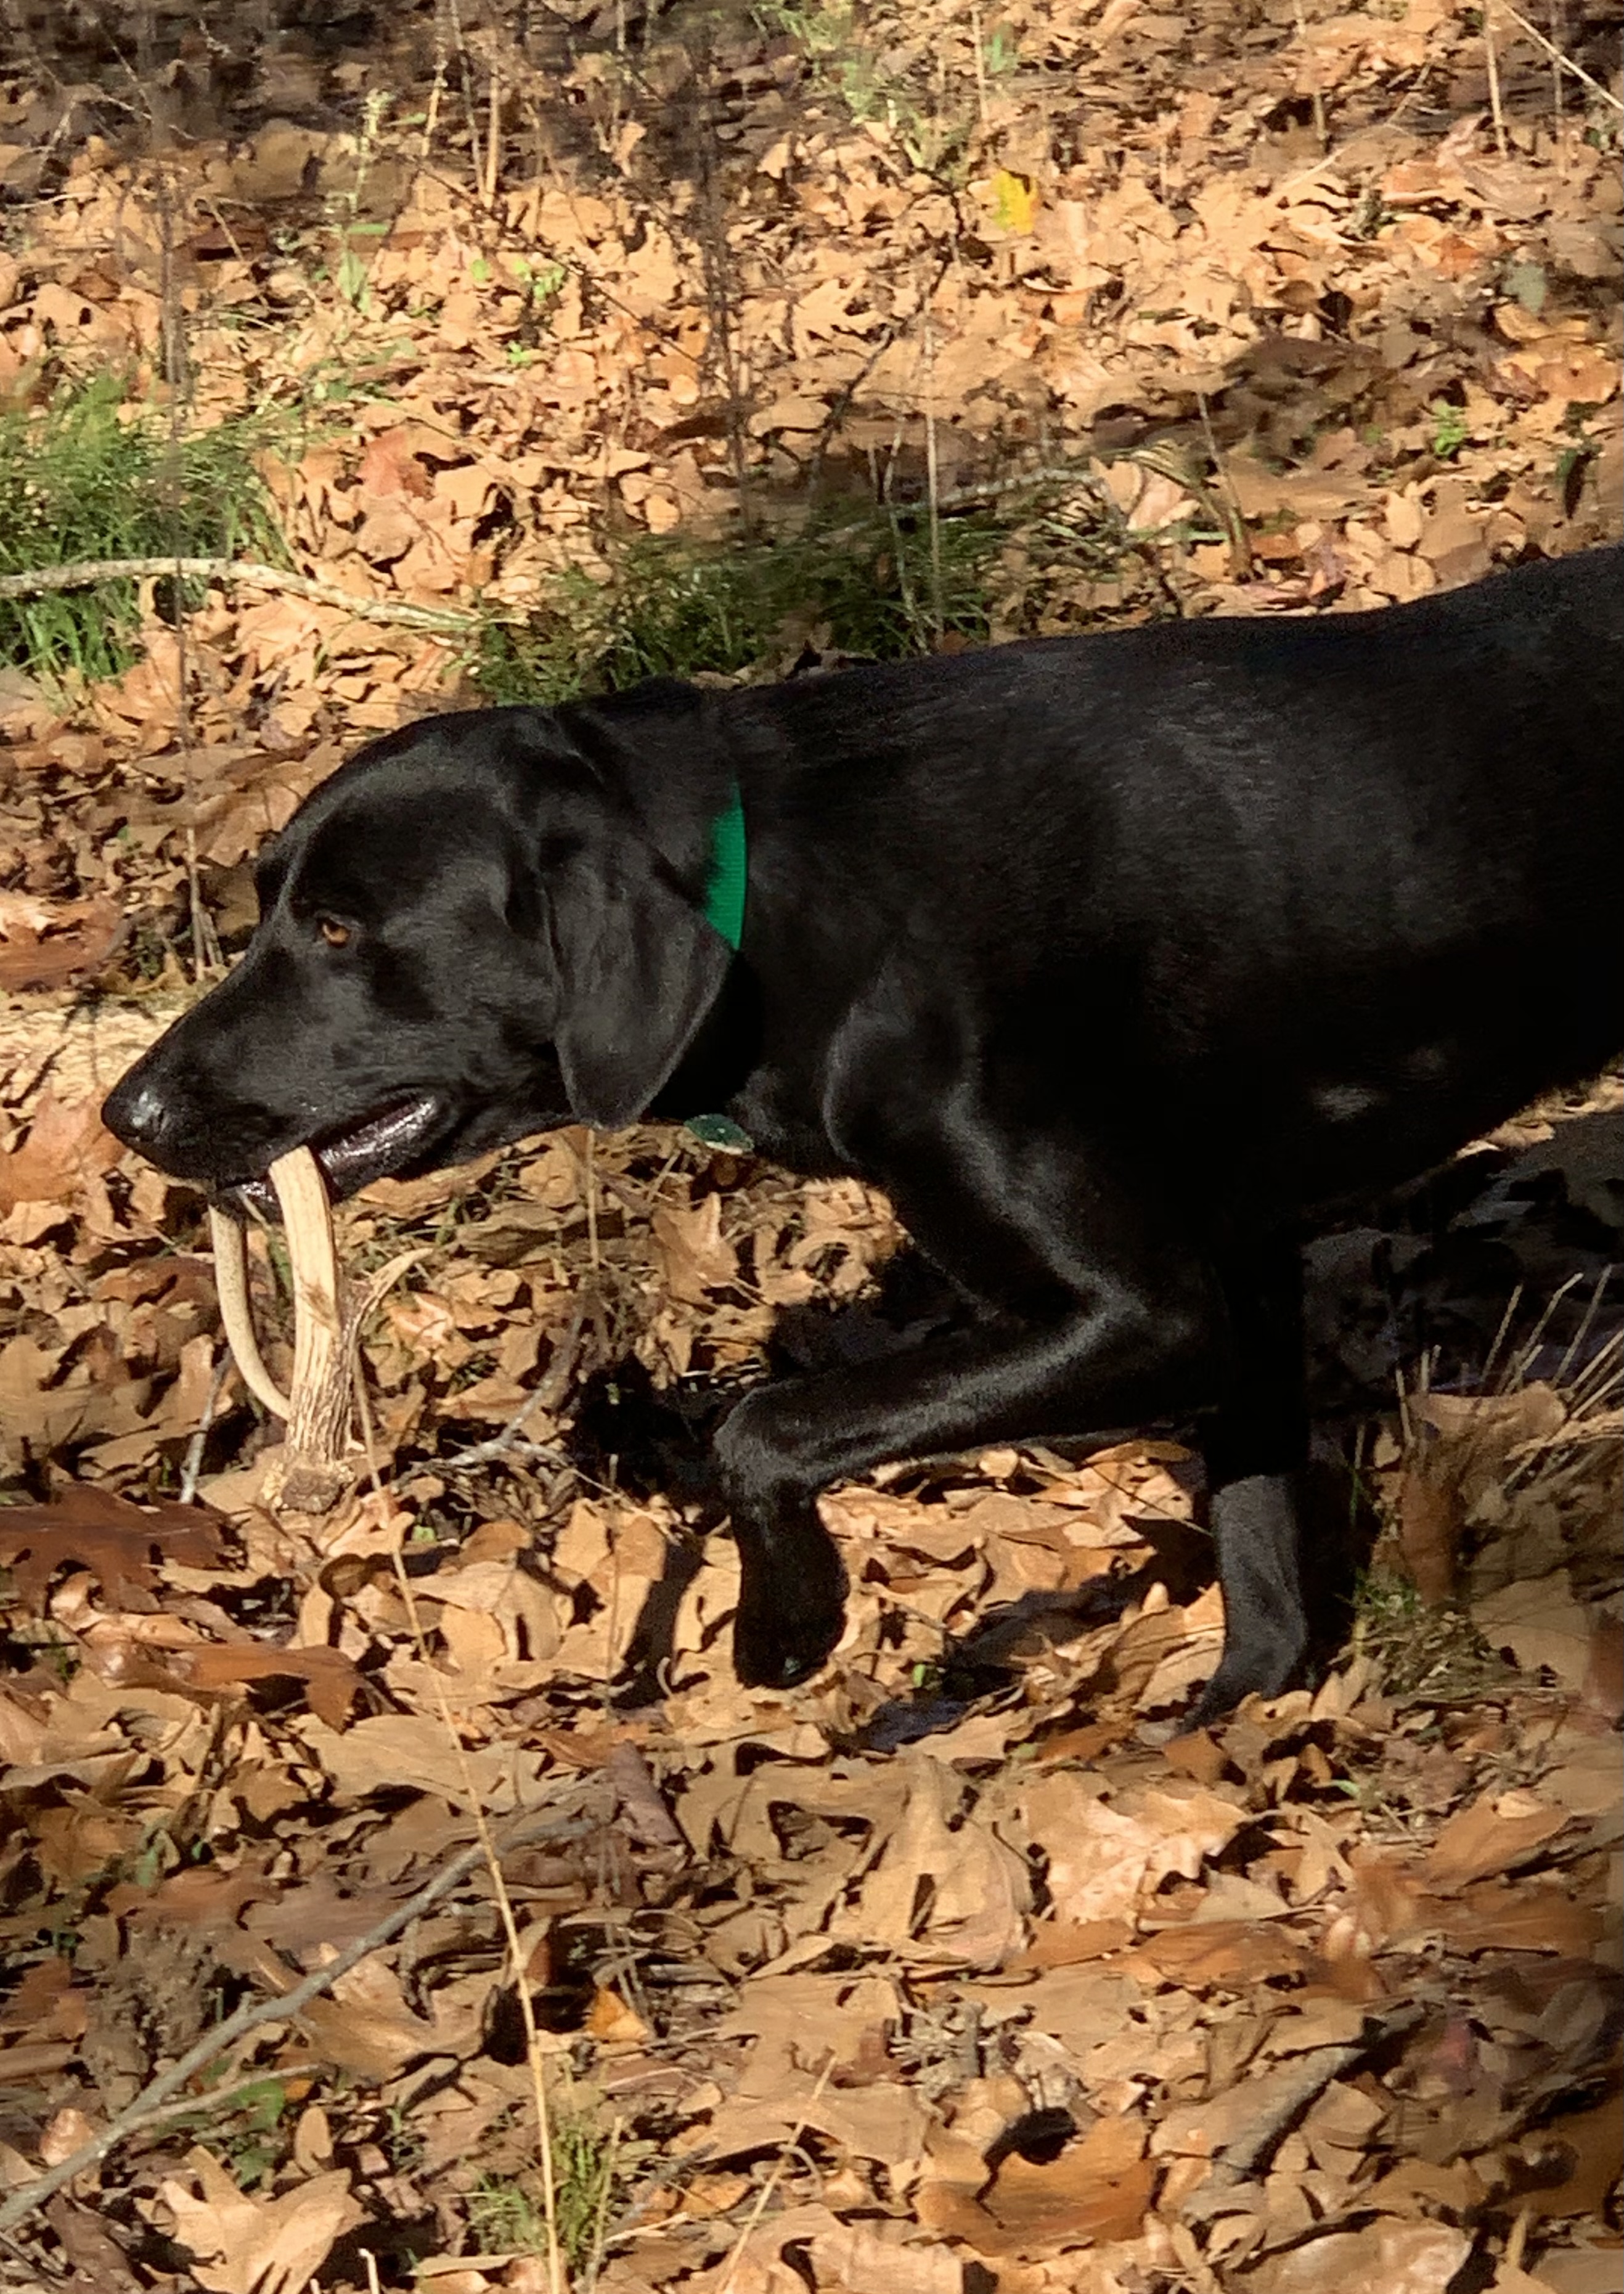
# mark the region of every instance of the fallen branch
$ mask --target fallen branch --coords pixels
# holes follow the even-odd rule
[[[1425,2019],[1425,2006],[1410,2001],[1384,2016],[1370,2019],[1357,2039],[1311,2050],[1297,2062],[1263,2074],[1247,2084],[1246,2095],[1255,2103],[1257,2115],[1244,2135],[1214,2153],[1207,2179],[1180,2203],[1183,2218],[1193,2223],[1229,2210],[1234,2191],[1261,2171],[1277,2147],[1329,2086],[1393,2040],[1407,2037]]]
[[[579,1291],[570,1322],[543,1379],[522,1402],[495,1436],[466,1448],[438,1462],[447,1468],[463,1470],[499,1461],[512,1454],[566,1466],[572,1463],[567,1455],[555,1445],[536,1443],[523,1437],[521,1428],[536,1410],[554,1411],[563,1400],[575,1363],[579,1344],[589,1307],[589,1296],[584,1289]]]
[[[341,608],[357,619],[444,635],[467,636],[478,626],[478,616],[452,608],[423,606],[404,599],[361,598],[336,583],[256,562],[225,558],[171,556],[77,561],[58,566],[34,569],[0,576],[0,601],[94,587],[109,582],[172,577],[195,579],[293,594],[320,604]]]
[[[1574,77],[1596,97],[1617,111],[1624,112],[1624,101],[1612,92],[1555,44],[1551,39],[1506,0],[1496,0],[1501,11],[1554,64]]]
[[[464,1851],[424,1886],[285,1995],[248,2003],[197,2042],[186,2054],[157,2078],[98,2135],[0,2204],[0,2237],[11,2232],[64,2185],[100,2165],[115,2148],[154,2122],[171,2118],[170,2099],[238,2040],[265,2024],[288,2022],[361,1962],[425,1914],[487,1859],[487,1847],[482,1841]],[[539,1820],[531,1816],[520,1820],[498,1844],[503,1853],[540,1837],[568,1836],[583,1826],[574,1811]],[[195,2108],[207,2108],[209,2096],[198,2096]]]

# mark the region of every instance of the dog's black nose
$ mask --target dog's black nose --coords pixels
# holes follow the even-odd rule
[[[110,1130],[127,1146],[150,1151],[163,1135],[169,1112],[162,1094],[136,1068],[121,1079],[103,1102],[101,1118]]]

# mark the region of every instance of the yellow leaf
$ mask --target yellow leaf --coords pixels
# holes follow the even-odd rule
[[[1013,233],[1020,234],[1031,232],[1038,199],[1037,193],[1027,178],[1001,168],[992,176],[990,187],[993,219],[999,227]]]

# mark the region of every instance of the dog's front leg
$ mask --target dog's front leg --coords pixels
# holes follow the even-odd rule
[[[767,1386],[744,1397],[717,1434],[717,1461],[741,1552],[742,1586],[735,1631],[735,1664],[743,1682],[787,1687],[804,1678],[826,1657],[841,1631],[845,1585],[838,1557],[816,1509],[817,1491],[889,1460],[948,1453],[1003,1440],[1101,1432],[1179,1412],[1205,1398],[1218,1311],[1198,1285],[1148,1294],[1101,1284],[1093,1298],[1041,1322],[1005,1323],[954,1334],[896,1357]]]

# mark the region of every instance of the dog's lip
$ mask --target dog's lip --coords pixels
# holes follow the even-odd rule
[[[338,1200],[398,1169],[415,1158],[443,1126],[448,1102],[437,1093],[426,1092],[395,1099],[358,1122],[313,1134],[307,1141],[332,1197]],[[280,1215],[277,1199],[267,1175],[262,1171],[214,1189],[215,1200],[225,1209],[238,1211],[249,1207],[271,1217]]]

